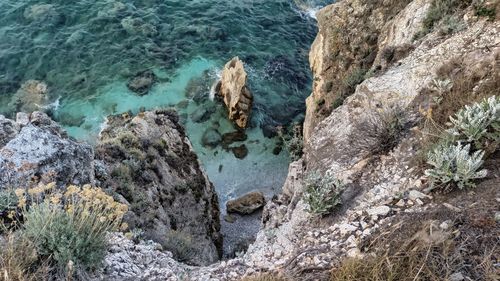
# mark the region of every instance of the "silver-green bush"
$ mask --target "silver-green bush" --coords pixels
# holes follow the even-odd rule
[[[460,140],[468,142],[474,142],[477,147],[481,147],[481,139],[486,138],[497,143],[500,139],[500,98],[496,96],[491,96],[491,97],[473,105],[467,106],[458,112],[454,117],[449,117],[453,127],[447,131]]]
[[[341,196],[344,189],[344,184],[339,180],[329,175],[322,176],[317,172],[311,172],[306,178],[304,182],[305,186],[304,197],[303,197],[308,206],[307,211],[316,215],[326,215],[330,213],[335,206],[341,203]]]
[[[464,146],[458,142],[456,145],[448,145],[444,144],[439,146],[428,154],[428,159],[427,163],[434,167],[426,170],[425,173],[429,178],[433,186],[437,184],[442,185],[446,187],[453,183],[457,184],[458,188],[462,189],[468,187],[475,187],[473,180],[486,177],[488,171],[484,170],[480,170],[483,164],[484,151],[479,150],[470,155],[470,143]]]

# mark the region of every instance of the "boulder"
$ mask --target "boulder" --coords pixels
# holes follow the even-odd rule
[[[176,113],[170,110],[144,111],[135,116],[127,114],[108,117],[106,126],[100,134],[100,138],[96,148],[96,158],[102,161],[107,170],[103,175],[102,186],[129,205],[129,212],[126,217],[126,221],[132,229],[140,229],[144,231],[144,237],[162,244],[165,249],[173,253],[175,258],[196,265],[206,265],[216,262],[222,254],[222,238],[219,233],[220,221],[218,199],[213,185],[203,171]]]
[[[127,83],[127,87],[132,91],[142,96],[148,94],[149,91],[157,79],[155,74],[151,70],[147,70],[141,72],[136,75]]]
[[[265,205],[265,198],[263,192],[251,192],[240,197],[236,199],[228,201],[226,204],[227,212],[230,213],[238,213],[243,215],[247,215],[251,214],[261,208]]]
[[[5,123],[13,124],[15,133],[16,128],[20,128],[18,133],[12,134],[3,140],[11,139],[0,150],[0,189],[11,187],[27,187],[41,183],[55,182],[61,187],[70,184],[82,185],[87,183],[94,184],[93,148],[89,145],[77,142],[68,138],[62,129],[44,113],[35,112],[29,116],[28,124],[22,125],[11,121]]]
[[[247,74],[244,69],[243,63],[237,56],[226,64],[222,72],[222,77],[219,83],[216,87],[216,90],[223,100],[228,110],[229,115],[229,119],[234,121],[238,127],[245,128],[248,124],[252,107],[253,98],[252,94],[246,85],[247,81]]]

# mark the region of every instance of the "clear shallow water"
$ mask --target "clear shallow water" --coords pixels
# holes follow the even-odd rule
[[[289,159],[285,152],[277,156],[271,154],[277,140],[264,137],[262,128],[288,124],[303,119],[304,101],[310,91],[311,78],[308,63],[308,51],[316,33],[314,14],[316,8],[332,2],[328,0],[88,0],[73,1],[63,0],[0,0],[0,114],[11,115],[17,110],[8,105],[13,95],[26,80],[33,79],[44,81],[49,87],[49,97],[54,106],[50,110],[51,115],[64,126],[73,137],[91,142],[95,140],[105,117],[110,114],[169,106],[176,106],[181,116],[193,145],[218,192],[223,206],[226,200],[258,188],[269,195],[279,190],[286,176]],[[249,85],[255,97],[251,126],[247,130],[249,155],[243,160],[236,159],[233,154],[219,147],[213,149],[202,146],[201,139],[206,128],[215,127],[221,134],[235,130],[227,119],[224,108],[209,99],[210,88],[222,66],[234,56],[238,56],[244,61],[249,77]],[[127,89],[127,81],[137,73],[145,70],[153,70],[159,80],[147,95],[141,97]],[[192,114],[204,108],[216,108],[210,118],[202,123],[192,122]]]

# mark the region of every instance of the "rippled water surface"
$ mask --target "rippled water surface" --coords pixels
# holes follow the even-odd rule
[[[49,105],[47,109],[74,137],[83,140],[94,141],[105,117],[110,114],[169,106],[178,108],[194,147],[216,187],[223,203],[228,199],[255,189],[263,190],[269,195],[280,189],[286,175],[289,159],[284,151],[277,156],[271,154],[277,139],[264,137],[263,129],[302,120],[305,99],[309,93],[311,81],[308,64],[308,51],[316,32],[315,22],[313,16],[315,8],[334,1],[320,0],[83,0],[76,1],[60,0],[0,0],[0,114],[12,115],[17,109],[9,101],[23,82],[32,79],[43,81],[48,85]],[[249,77],[249,86],[255,97],[251,126],[247,131],[249,155],[243,160],[235,158],[232,153],[221,148],[208,148],[201,145],[201,138],[207,128],[216,128],[221,134],[235,130],[226,115],[222,106],[210,100],[209,91],[223,65],[234,56],[238,56],[244,61]],[[151,70],[157,75],[157,82],[147,95],[140,96],[127,89],[127,81],[143,70]],[[208,108],[214,112],[206,121],[196,124],[192,119],[193,113]]]

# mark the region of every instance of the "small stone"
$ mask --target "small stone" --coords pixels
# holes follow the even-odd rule
[[[383,205],[381,206],[375,207],[367,210],[367,213],[372,216],[386,216],[390,211],[391,210],[390,207]]]
[[[500,222],[500,212],[496,212],[495,215],[495,220],[496,222]]]
[[[427,197],[428,196],[423,193],[416,190],[411,190],[408,195],[409,199],[414,200],[418,199],[422,199],[427,198]]]
[[[421,199],[416,199],[416,203],[421,206],[425,204],[424,203]]]
[[[462,273],[458,272],[456,273],[455,273],[451,275],[450,274],[449,280],[452,281],[461,281],[465,279]]]
[[[341,235],[345,235],[354,231],[358,228],[350,224],[346,223],[343,224],[339,225],[339,228]]]
[[[439,227],[443,230],[448,230],[450,227],[451,221],[447,220],[449,221],[442,222]]]
[[[398,201],[395,205],[399,207],[404,207],[405,205],[405,201],[402,199]]]

